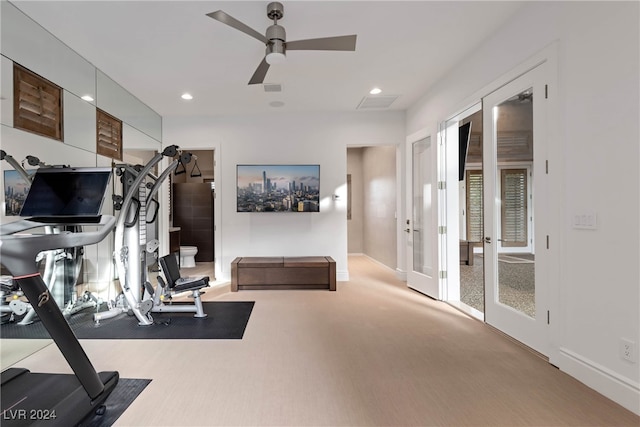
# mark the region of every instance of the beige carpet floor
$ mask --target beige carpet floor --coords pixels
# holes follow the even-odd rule
[[[182,340],[178,341],[130,340],[123,341],[83,340],[83,345],[97,370],[119,370],[122,377],[154,380],[115,424],[122,426],[585,426],[640,425],[640,418],[563,373],[520,346],[442,302],[437,302],[406,288],[406,284],[395,280],[394,273],[363,256],[349,258],[350,282],[338,282],[338,291],[245,291],[214,296],[218,300],[253,300],[257,302],[242,340]],[[28,357],[18,364],[36,371],[69,372],[66,364],[55,347],[50,346]]]

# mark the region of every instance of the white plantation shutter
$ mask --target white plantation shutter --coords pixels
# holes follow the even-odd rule
[[[527,169],[503,169],[501,175],[502,198],[501,217],[501,232],[502,246],[517,247],[526,247],[528,235],[527,228]]]

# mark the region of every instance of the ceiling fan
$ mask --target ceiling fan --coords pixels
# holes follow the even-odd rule
[[[273,20],[273,24],[267,28],[265,36],[224,12],[220,10],[206,14],[208,16],[259,40],[267,46],[265,56],[255,71],[248,84],[262,84],[270,65],[284,61],[287,50],[322,50],[345,51],[355,51],[356,35],[352,35],[332,37],[290,41],[286,41],[285,29],[276,22],[283,17],[284,6],[278,2],[270,2],[267,7],[267,17]]]

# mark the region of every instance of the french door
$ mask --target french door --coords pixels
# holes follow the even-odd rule
[[[548,355],[548,280],[544,277],[547,270],[546,237],[548,229],[546,215],[548,201],[546,165],[546,112],[544,76],[546,64],[542,64],[483,98],[483,175],[484,197],[485,321],[544,355]]]
[[[437,299],[440,299],[438,279],[434,274],[434,255],[433,211],[432,207],[433,191],[432,183],[433,179],[432,154],[433,149],[430,135],[408,144],[411,168],[410,185],[408,189],[407,210],[411,216],[406,221],[405,231],[408,235],[409,252],[407,262],[408,266],[407,279],[408,286],[420,292]]]

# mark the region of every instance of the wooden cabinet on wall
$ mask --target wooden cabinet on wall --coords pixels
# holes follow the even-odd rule
[[[198,246],[198,252],[195,258],[196,262],[214,262],[214,242],[213,219],[214,200],[211,183],[174,183],[172,187],[173,221],[173,225],[180,228],[180,245],[185,246]]]

